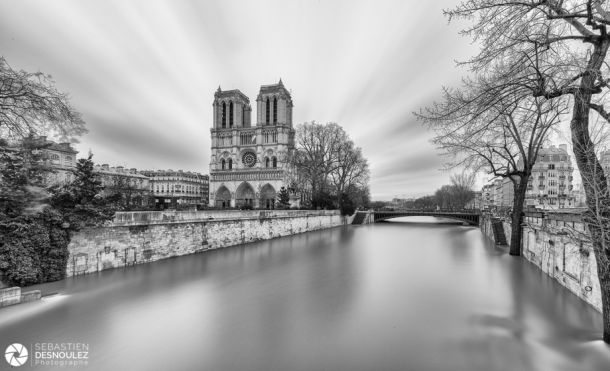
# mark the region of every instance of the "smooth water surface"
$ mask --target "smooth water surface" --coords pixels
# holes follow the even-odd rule
[[[89,343],[89,370],[284,370],[436,370],[492,371],[497,370],[610,370],[610,348],[600,341],[601,315],[522,258],[511,257],[488,242],[477,228],[454,225],[395,222],[343,227],[270,240],[123,269],[118,269],[39,286],[45,293],[60,292],[39,302],[0,309],[0,349],[11,343],[76,342]],[[2,359],[0,370],[8,368]],[[45,365],[36,370],[54,369]]]

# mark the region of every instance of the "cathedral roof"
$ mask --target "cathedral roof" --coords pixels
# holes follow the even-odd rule
[[[221,90],[220,85],[218,89],[214,94],[215,98],[235,97],[236,98],[238,97],[249,103],[249,98],[243,93],[238,89],[226,90]]]
[[[257,99],[259,99],[262,93],[263,94],[274,93],[279,92],[284,94],[289,98],[291,98],[291,95],[289,91],[285,88],[281,79],[280,79],[278,83],[275,84],[263,85],[260,87],[260,91]]]

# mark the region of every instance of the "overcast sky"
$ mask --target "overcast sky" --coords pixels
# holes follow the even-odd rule
[[[442,85],[456,85],[465,71],[455,68],[455,60],[463,60],[475,52],[469,40],[458,35],[459,25],[449,25],[441,9],[454,7],[458,0],[286,1],[237,1],[167,0],[163,1],[55,0],[0,0],[0,52],[14,68],[51,73],[60,90],[70,93],[72,103],[83,115],[90,130],[76,146],[82,157],[91,149],[96,162],[142,169],[181,169],[209,173],[213,94],[219,85],[224,89],[241,89],[254,104],[260,85],[275,83],[281,78],[294,97],[294,123],[310,121],[339,123],[364,151],[372,169],[371,190],[374,199],[427,194],[449,181],[449,173],[441,172],[442,162],[429,142],[430,136],[411,114],[438,97]]]

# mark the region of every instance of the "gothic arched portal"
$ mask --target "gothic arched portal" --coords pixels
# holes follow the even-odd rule
[[[276,192],[274,188],[274,187],[267,183],[261,190],[260,197],[261,202],[260,205],[261,208],[270,209],[274,209],[276,196]]]
[[[227,187],[223,185],[216,192],[216,197],[215,201],[216,207],[225,208],[230,207],[231,205],[231,194]]]
[[[239,185],[236,191],[235,198],[236,199],[235,206],[239,208],[244,207],[254,207],[254,203],[255,193],[253,188],[248,182],[244,182]]]

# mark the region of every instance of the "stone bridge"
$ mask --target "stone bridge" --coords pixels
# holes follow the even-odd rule
[[[400,210],[396,211],[361,211],[357,212],[351,224],[365,224],[377,222],[398,217],[415,216],[429,216],[447,218],[457,220],[468,223],[469,225],[478,226],[479,224],[479,214],[477,210],[455,211],[441,211],[419,210]]]

